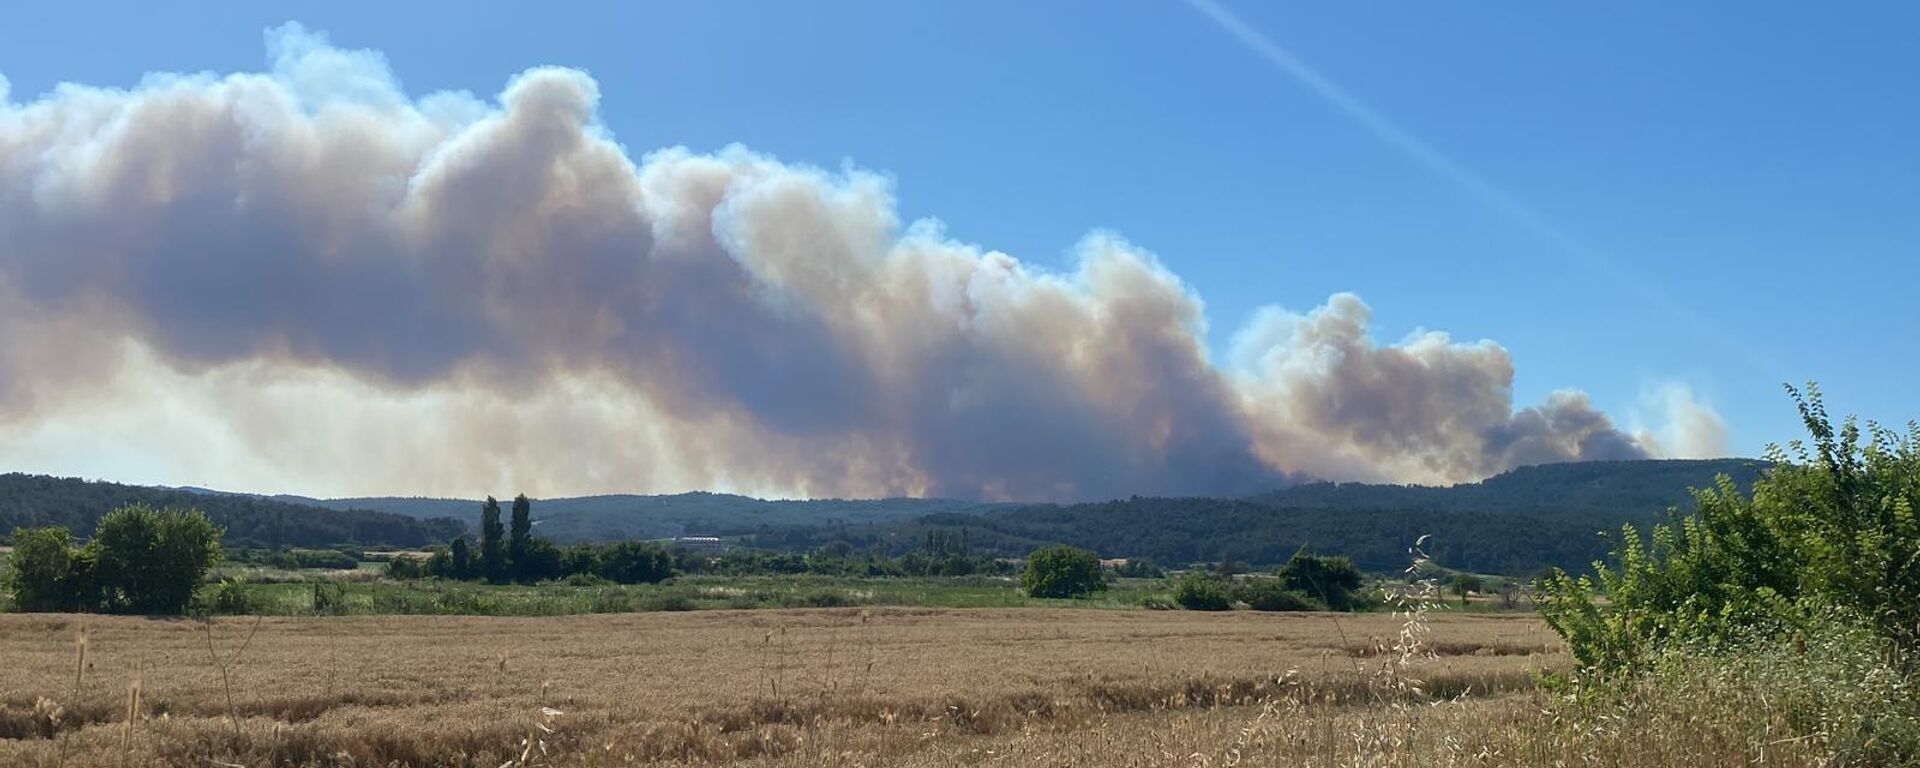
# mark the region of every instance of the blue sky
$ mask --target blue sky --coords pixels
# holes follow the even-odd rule
[[[599,82],[603,121],[634,154],[673,144],[704,152],[737,142],[784,159],[834,168],[846,162],[892,175],[904,215],[939,217],[953,237],[1064,269],[1072,246],[1091,229],[1111,229],[1155,253],[1206,299],[1215,350],[1263,303],[1308,310],[1336,291],[1356,291],[1372,306],[1382,341],[1425,327],[1504,344],[1517,362],[1516,402],[1535,403],[1555,388],[1580,387],[1616,416],[1629,415],[1648,387],[1673,379],[1694,386],[1727,418],[1737,453],[1799,434],[1778,382],[1820,379],[1835,411],[1900,422],[1919,415],[1903,395],[1916,370],[1920,226],[1920,50],[1910,44],[1920,7],[1892,2],[1825,10],[1789,3],[1648,4],[1571,7],[1512,2],[1461,4],[1224,4],[1255,30],[1551,226],[1553,237],[1366,129],[1185,3],[576,3],[534,13],[491,4],[206,3],[186,13],[154,7],[40,3],[12,6],[0,28],[0,69],[19,103],[65,81],[131,87],[145,71],[260,70],[265,58],[262,30],[294,19],[343,46],[381,50],[412,94],[459,88],[490,97],[515,73],[542,63],[584,68]]]

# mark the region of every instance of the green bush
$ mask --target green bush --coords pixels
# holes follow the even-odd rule
[[[1355,597],[1362,585],[1362,575],[1348,558],[1310,555],[1303,549],[1292,556],[1275,574],[1288,590],[1312,597],[1333,610],[1353,611],[1361,602]]]
[[[55,612],[84,610],[91,607],[93,570],[88,554],[73,547],[70,533],[66,528],[50,527],[18,530],[13,535],[14,550],[9,556],[5,573],[0,575],[0,586],[12,595],[16,610],[28,612]]]
[[[1275,578],[1250,580],[1236,589],[1236,598],[1255,610],[1282,612],[1327,610],[1325,605],[1302,593],[1289,589],[1283,580]]]
[[[317,615],[343,615],[349,611],[344,586],[338,583],[326,582],[316,582],[311,585],[311,600],[313,613]]]
[[[566,578],[553,583],[576,587],[599,587],[614,584],[611,580],[594,573],[574,573]]]
[[[1026,568],[1021,575],[1021,587],[1030,597],[1051,598],[1075,598],[1086,597],[1105,589],[1106,585],[1098,558],[1092,552],[1071,547],[1057,546],[1037,550],[1029,555]]]
[[[430,574],[431,560],[422,560],[397,554],[386,562],[385,574],[388,578],[396,580],[412,580],[424,578]],[[437,552],[435,557],[441,556]]]
[[[1213,611],[1224,611],[1232,608],[1232,596],[1226,580],[1198,570],[1186,572],[1174,585],[1174,601],[1182,607],[1190,610]]]
[[[656,544],[630,541],[611,544],[598,554],[597,563],[601,577],[620,584],[651,584],[660,582],[674,575],[672,557],[665,549]],[[574,560],[579,563],[584,560],[576,554]]]
[[[1851,418],[1835,430],[1814,387],[1804,396],[1789,387],[1812,441],[1767,449],[1772,466],[1745,496],[1724,476],[1715,488],[1695,492],[1697,512],[1654,527],[1647,538],[1628,525],[1610,563],[1596,563],[1592,579],[1556,572],[1543,579],[1541,608],[1546,621],[1565,637],[1581,666],[1607,674],[1635,670],[1652,654],[1673,646],[1717,647],[1758,630],[1777,633],[1815,629],[1836,612],[1863,622],[1907,652],[1920,650],[1920,533],[1914,510],[1920,503],[1920,425],[1901,435],[1869,423],[1864,435]]]
[[[138,503],[114,510],[101,518],[88,545],[76,549],[65,529],[39,529],[15,531],[16,551],[10,556],[6,585],[23,610],[80,610],[143,614],[182,614],[192,605],[199,582],[220,556],[220,531],[198,510],[160,510]]]
[[[253,613],[255,606],[244,582],[237,579],[223,579],[205,593],[205,611],[210,614],[227,615],[241,615]]]

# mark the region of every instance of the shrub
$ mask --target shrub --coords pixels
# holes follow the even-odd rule
[[[624,584],[653,584],[673,576],[672,557],[663,547],[649,543],[625,541],[608,546],[598,557],[598,566],[602,577],[614,582]]]
[[[1326,606],[1308,596],[1287,588],[1282,580],[1276,579],[1255,579],[1244,584],[1237,591],[1237,598],[1255,610],[1264,611],[1314,611],[1325,610]]]
[[[595,573],[574,573],[558,582],[567,586],[578,587],[600,587],[615,583]]]
[[[94,552],[100,608],[108,612],[148,614],[180,614],[191,604],[196,586],[220,556],[220,531],[198,510],[158,510],[138,502],[109,513],[101,519],[88,546]]]
[[[1448,586],[1453,593],[1460,597],[1463,606],[1468,605],[1468,598],[1471,594],[1485,591],[1485,582],[1481,577],[1468,573],[1457,573],[1449,581]]]
[[[29,612],[77,611],[86,608],[91,599],[92,565],[90,560],[72,545],[70,532],[65,528],[50,527],[18,530],[14,535],[14,550],[9,556],[5,573],[0,575],[0,587],[11,593],[17,610]]]
[[[313,612],[317,615],[344,615],[348,609],[344,587],[340,584],[327,582],[316,582],[311,585],[311,599]]]
[[[412,580],[424,578],[428,576],[433,566],[433,560],[425,561],[401,555],[396,555],[386,562],[386,577],[396,580]],[[435,553],[434,557],[440,557],[441,553]]]
[[[30,604],[53,610],[94,610],[118,613],[181,614],[193,603],[196,587],[220,556],[220,531],[198,510],[157,509],[138,503],[111,511],[100,520],[88,545],[76,549],[64,529],[42,529],[16,532],[17,550],[10,559],[8,586],[23,609]]]
[[[1086,597],[1106,588],[1098,559],[1092,552],[1071,547],[1057,546],[1037,550],[1029,556],[1026,568],[1021,577],[1022,588],[1029,596],[1044,598],[1075,598]]]
[[[1756,630],[1775,632],[1816,628],[1837,611],[1874,627],[1876,632],[1910,652],[1920,649],[1920,528],[1914,509],[1920,505],[1920,425],[1901,435],[1869,423],[1865,436],[1850,418],[1837,431],[1829,420],[1816,387],[1803,396],[1789,386],[1813,445],[1794,442],[1787,451],[1770,445],[1766,457],[1774,464],[1745,496],[1723,475],[1715,488],[1696,492],[1696,513],[1654,527],[1646,539],[1632,526],[1625,527],[1611,563],[1595,563],[1595,577],[1574,578],[1557,570],[1542,581],[1542,615],[1567,640],[1580,665],[1606,673],[1634,670],[1654,651],[1678,645],[1713,648]]]
[[[1218,611],[1229,610],[1233,604],[1227,580],[1196,570],[1187,572],[1176,583],[1174,589],[1174,601],[1187,610]]]
[[[205,609],[207,613],[225,615],[243,615],[253,612],[254,604],[244,582],[237,579],[225,579],[215,584],[205,595]]]
[[[634,610],[634,602],[629,594],[625,590],[617,588],[600,588],[593,593],[590,611],[594,613],[622,613]],[[590,578],[598,578],[586,574]],[[599,580],[604,584],[604,580]]]
[[[1347,557],[1312,556],[1303,550],[1295,553],[1276,573],[1286,589],[1315,598],[1333,610],[1347,611],[1354,610],[1359,602],[1355,596],[1362,584],[1362,575]]]

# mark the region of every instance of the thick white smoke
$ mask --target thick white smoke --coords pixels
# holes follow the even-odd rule
[[[597,85],[581,71],[536,68],[512,80],[495,104],[457,93],[408,98],[376,53],[339,50],[293,26],[270,34],[273,64],[266,74],[152,76],[130,91],[65,85],[35,102],[0,104],[0,461],[68,466],[94,456],[241,487],[275,486],[324,492],[551,493],[715,487],[795,496],[905,494],[1035,499],[1252,491],[1295,474],[1436,482],[1471,479],[1522,463],[1650,454],[1575,392],[1515,411],[1510,356],[1491,341],[1463,345],[1429,333],[1383,348],[1369,339],[1367,307],[1346,293],[1302,317],[1271,309],[1236,337],[1234,361],[1223,368],[1207,361],[1200,299],[1148,254],[1113,236],[1090,236],[1072,273],[1052,274],[948,237],[932,222],[901,225],[886,180],[857,171],[831,174],[734,148],[710,155],[668,148],[635,160],[596,122]]]

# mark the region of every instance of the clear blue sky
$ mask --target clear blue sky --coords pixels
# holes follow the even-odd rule
[[[1367,106],[1545,221],[1557,238],[1381,138],[1185,3],[571,3],[537,11],[485,3],[334,3],[194,2],[190,10],[41,2],[12,5],[0,25],[0,69],[20,102],[63,81],[130,86],[146,71],[261,70],[263,29],[296,19],[341,46],[382,50],[411,93],[460,88],[490,97],[515,73],[541,63],[585,68],[600,82],[604,122],[635,154],[676,143],[703,151],[738,142],[792,161],[835,167],[846,161],[893,175],[905,215],[939,217],[953,236],[1056,267],[1087,230],[1107,227],[1156,252],[1206,299],[1216,349],[1262,303],[1308,310],[1336,291],[1355,290],[1373,306],[1383,341],[1422,326],[1500,342],[1515,354],[1518,404],[1563,387],[1581,387],[1614,414],[1626,414],[1651,381],[1684,380],[1706,395],[1728,420],[1736,452],[1799,434],[1777,382],[1819,378],[1834,410],[1899,422],[1920,414],[1906,394],[1920,366],[1920,48],[1920,5],[1888,3],[1817,9],[1804,3],[1660,3],[1552,6],[1535,3],[1225,3],[1246,22]]]

